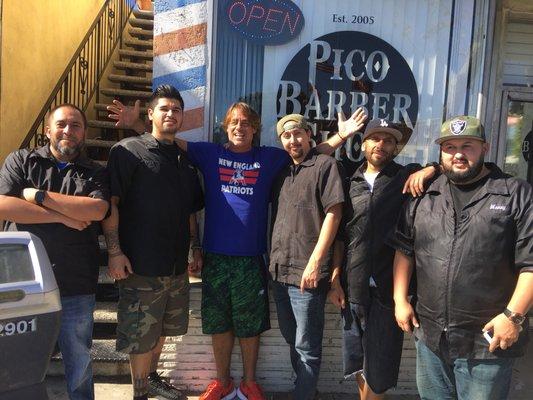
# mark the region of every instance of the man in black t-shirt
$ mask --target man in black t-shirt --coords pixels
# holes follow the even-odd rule
[[[103,226],[108,246],[110,275],[119,281],[119,293],[117,339],[117,351],[129,353],[135,399],[147,399],[147,395],[161,395],[170,399],[185,398],[177,389],[162,380],[156,371],[165,337],[185,334],[188,326],[188,296],[189,286],[187,268],[189,245],[193,247],[195,269],[201,267],[201,255],[198,244],[195,213],[203,207],[202,193],[196,172],[189,163],[186,156],[175,143],[174,139],[183,121],[183,101],[178,91],[171,86],[163,85],[155,90],[149,102],[148,116],[152,122],[152,132],[122,140],[111,149],[108,166],[111,179],[112,209],[110,218],[104,221]]]
[[[410,331],[415,327],[417,355],[417,385],[422,399],[459,398],[505,399],[509,391],[514,360],[524,354],[528,338],[528,320],[526,315],[533,302],[533,232],[532,187],[526,182],[505,174],[494,164],[483,162],[488,149],[482,125],[475,117],[461,116],[447,121],[442,125],[440,139],[442,175],[431,184],[423,196],[404,205],[391,244],[396,250],[394,265],[394,295],[396,320],[403,331]],[[407,299],[410,277],[416,265],[418,301],[415,314]]]
[[[82,154],[87,130],[87,122],[84,113],[77,107],[71,104],[62,104],[50,111],[45,131],[50,143],[37,149],[20,149],[8,155],[0,172],[0,220],[7,220],[7,230],[29,231],[41,239],[50,259],[61,296],[62,314],[58,342],[62,355],[69,398],[89,400],[94,399],[94,393],[90,349],[92,341],[93,315],[98,274],[98,225],[93,222],[103,220],[109,207],[109,182],[105,169]]]

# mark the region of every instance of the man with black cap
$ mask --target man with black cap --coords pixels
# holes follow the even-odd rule
[[[528,183],[503,173],[496,165],[483,162],[488,149],[483,128],[478,119],[460,115],[445,122],[436,143],[440,145],[443,174],[431,184],[424,195],[405,204],[391,243],[397,249],[394,264],[394,295],[396,320],[403,331],[415,331],[417,354],[417,386],[422,399],[456,398],[461,399],[505,399],[509,391],[514,360],[524,354],[528,336],[528,321],[526,315],[533,302],[533,237],[532,188]],[[409,281],[416,264],[418,304],[415,312],[407,300]]]
[[[290,347],[291,363],[296,374],[294,394],[293,398],[299,400],[312,400],[315,395],[321,362],[322,340],[324,325],[324,308],[327,295],[332,259],[332,247],[342,215],[344,196],[342,181],[335,159],[319,153],[311,147],[311,131],[305,118],[298,114],[289,114],[277,122],[277,134],[283,146],[293,161],[280,172],[274,184],[272,193],[273,227],[269,268],[273,282],[272,287],[276,303],[280,331]]]
[[[343,344],[344,372],[346,378],[354,375],[358,385],[361,399],[372,399],[383,398],[385,391],[397,384],[403,341],[403,332],[398,328],[394,317],[392,295],[392,265],[395,251],[385,244],[385,238],[393,230],[397,215],[407,197],[406,191],[410,174],[421,169],[419,164],[410,164],[404,167],[393,161],[402,137],[400,126],[385,119],[373,119],[368,123],[362,138],[362,149],[366,160],[355,172],[348,182],[348,193],[350,200],[346,202],[344,214],[344,235],[339,235],[346,248],[342,274],[339,268],[334,271],[330,296],[331,301],[342,309],[343,323]],[[422,182],[436,173],[433,165],[422,172]],[[345,305],[345,292],[348,301]]]

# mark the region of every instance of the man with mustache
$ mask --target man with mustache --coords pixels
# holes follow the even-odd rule
[[[347,193],[349,200],[345,204],[343,234],[339,235],[340,246],[346,248],[342,272],[337,268],[333,273],[330,295],[331,301],[341,309],[344,324],[343,341],[344,374],[347,378],[355,375],[361,400],[382,399],[386,391],[397,384],[403,341],[403,333],[397,326],[394,316],[392,296],[392,270],[394,249],[386,245],[385,240],[394,227],[397,216],[407,197],[407,189],[416,194],[423,190],[423,182],[435,173],[435,167],[431,166],[419,172],[420,180],[408,177],[421,168],[419,164],[400,165],[393,161],[402,137],[401,126],[385,119],[373,119],[368,123],[362,138],[362,150],[366,160],[349,179]]]
[[[134,396],[138,400],[147,399],[148,394],[153,396],[160,395],[170,399],[181,399],[186,397],[173,386],[162,380],[156,371],[166,336],[184,335],[188,329],[189,291],[187,264],[190,243],[197,259],[193,269],[199,269],[201,255],[197,241],[195,212],[203,207],[202,193],[196,173],[187,158],[173,140],[183,121],[183,100],[178,90],[167,84],[156,88],[149,101],[148,116],[152,122],[152,131],[137,137],[126,138],[112,147],[108,163],[111,179],[112,208],[111,216],[103,222],[103,227],[108,247],[110,276],[119,281],[119,292],[117,336],[117,350],[129,354]]]
[[[483,127],[477,118],[466,116],[459,116],[445,122],[436,143],[440,145],[441,163],[443,174],[430,185],[424,195],[405,204],[391,243],[396,249],[394,265],[394,294],[396,319],[401,329],[409,333],[414,328],[417,352],[417,386],[422,399],[462,398],[505,399],[509,393],[513,362],[525,352],[529,329],[526,315],[533,302],[533,231],[532,188],[528,183],[503,173],[496,165],[483,162],[488,150]],[[418,303],[415,312],[407,299],[409,282],[416,265]]]
[[[104,219],[109,206],[109,181],[105,169],[86,157],[82,152],[87,131],[87,122],[83,111],[71,104],[61,104],[50,111],[45,132],[51,143],[36,149],[20,149],[8,155],[0,172],[0,220],[7,220],[6,230],[30,231],[41,239],[49,256],[61,295],[62,314],[58,343],[62,354],[69,398],[89,400],[94,399],[94,393],[90,349],[92,343],[93,315],[98,275],[98,225],[93,222]]]
[[[341,177],[335,161],[332,157],[318,153],[311,145],[311,131],[305,118],[298,114],[289,114],[277,122],[277,133],[284,149],[293,161],[279,173],[273,185],[272,198],[272,216],[273,226],[269,269],[273,281],[272,288],[277,309],[279,328],[290,349],[291,364],[296,375],[293,399],[312,400],[315,396],[321,361],[324,324],[324,308],[329,285],[330,270],[332,266],[332,247],[342,215],[342,205],[345,200]]]

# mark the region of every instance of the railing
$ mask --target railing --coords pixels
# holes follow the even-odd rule
[[[52,92],[25,138],[21,144],[20,148],[41,146],[49,142],[44,133],[47,114],[53,107],[66,102],[74,104],[85,111],[95,93],[98,102],[99,90],[99,85],[102,74],[106,67],[117,44],[121,39],[123,30],[132,11],[131,0],[107,0],[101,9]]]

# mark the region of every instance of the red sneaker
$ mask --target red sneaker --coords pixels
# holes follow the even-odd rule
[[[233,399],[236,395],[236,391],[235,386],[231,379],[225,387],[220,380],[216,379],[210,383],[203,394],[199,398],[199,400],[229,400]]]
[[[239,386],[237,391],[237,395],[238,399],[243,400],[266,400],[266,398],[261,387],[254,381],[247,381],[249,382],[242,381]]]

